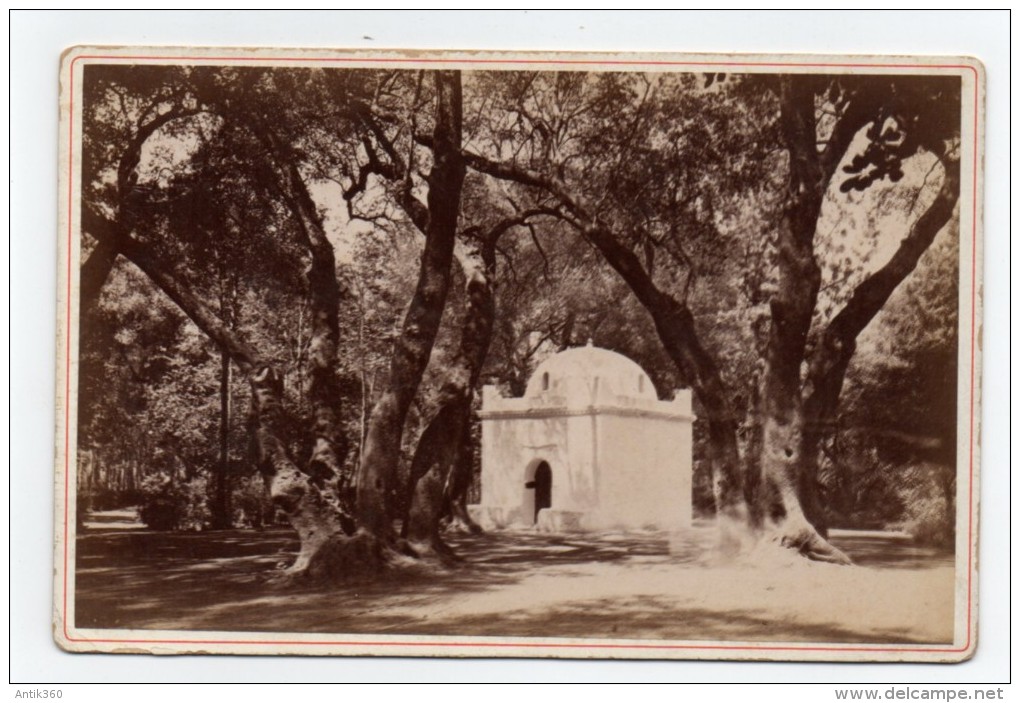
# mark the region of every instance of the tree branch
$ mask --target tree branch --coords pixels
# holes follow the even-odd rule
[[[899,284],[915,269],[920,258],[952,216],[959,196],[960,178],[959,156],[943,160],[945,172],[941,187],[933,202],[912,226],[909,232],[889,261],[858,285],[845,305],[833,318],[824,331],[816,352],[810,362],[808,376],[810,392],[805,404],[816,422],[827,422],[838,400],[847,366],[854,352],[857,337],[883,307]]]
[[[81,308],[85,310],[89,309],[99,297],[100,291],[111,271],[118,255],[117,249],[114,243],[109,241],[101,241],[87,259],[81,266],[80,276],[79,297]]]
[[[880,98],[884,93],[869,83],[859,88],[837,121],[825,147],[819,158],[821,171],[825,182],[829,183],[836,170],[843,159],[848,148],[859,131],[876,117],[877,110],[881,103]]]
[[[959,196],[960,169],[958,159],[947,163],[943,183],[933,203],[917,220],[888,263],[859,284],[845,306],[833,319],[829,326],[829,332],[837,334],[843,338],[856,337],[884,305],[894,290],[915,268],[921,256],[929,247],[937,234],[950,219]]]
[[[376,161],[375,168],[377,173],[392,181],[401,180],[398,202],[417,229],[424,233],[427,229],[429,224],[429,208],[413,195],[409,168],[381,127],[367,109],[362,108],[358,113],[361,122],[374,136],[392,163],[388,166]],[[430,137],[429,144],[433,143]]]
[[[134,182],[134,172],[138,165],[141,155],[141,150],[145,142],[159,129],[175,119],[193,116],[199,113],[199,110],[171,110],[155,117],[146,124],[139,126],[138,131],[129,142],[118,164],[118,176],[117,181],[119,198],[124,199]]]
[[[234,360],[243,371],[248,372],[269,365],[220,320],[219,316],[185,285],[176,278],[147,246],[129,236],[118,224],[109,220],[86,205],[82,210],[82,227],[103,245],[111,246],[140,269],[209,337]]]

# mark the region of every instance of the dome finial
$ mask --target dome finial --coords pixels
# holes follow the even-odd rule
[[[589,336],[587,339],[586,347],[593,347],[593,339]]]

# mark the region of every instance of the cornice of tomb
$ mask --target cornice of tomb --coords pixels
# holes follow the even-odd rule
[[[597,416],[601,415],[621,417],[655,418],[679,420],[693,422],[696,418],[692,412],[670,409],[674,404],[670,401],[656,401],[661,407],[647,406],[642,407],[631,405],[611,405],[607,404],[576,406],[554,405],[535,406],[530,404],[517,407],[500,407],[480,410],[479,417],[484,420],[493,419],[539,419],[557,417]],[[505,402],[519,399],[500,399]]]

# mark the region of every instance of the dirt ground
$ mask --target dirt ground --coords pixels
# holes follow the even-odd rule
[[[298,545],[291,530],[159,533],[140,528],[127,512],[96,515],[77,538],[75,625],[84,628],[568,637],[846,643],[947,643],[953,636],[953,556],[914,547],[898,534],[835,532],[832,540],[855,560],[853,567],[811,563],[784,553],[727,563],[713,560],[705,548],[711,538],[711,527],[702,526],[680,544],[661,533],[608,533],[596,535],[553,535],[530,532],[498,532],[475,536],[457,535],[449,538],[465,562],[455,568],[404,574],[394,582],[331,588],[280,588],[268,578],[291,559]]]

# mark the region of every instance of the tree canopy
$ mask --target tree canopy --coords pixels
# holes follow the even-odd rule
[[[699,508],[716,514],[724,545],[734,548],[767,537],[813,558],[845,563],[848,558],[826,540],[828,525],[879,513],[886,522],[904,518],[896,482],[922,461],[953,469],[960,90],[958,79],[886,75],[798,75],[540,71],[447,71],[91,65],[86,67],[82,175],[82,368],[79,391],[80,445],[106,463],[152,473],[157,447],[188,467],[187,476],[221,476],[220,490],[239,490],[257,470],[276,509],[300,534],[303,547],[291,574],[334,579],[379,572],[401,555],[454,557],[440,535],[448,519],[471,523],[464,508],[475,467],[477,393],[485,383],[519,395],[536,364],[553,352],[591,341],[639,361],[665,398],[680,386],[693,388],[698,418],[695,446]],[[876,512],[846,496],[868,481],[881,483],[886,507]],[[230,412],[246,396],[246,412]],[[241,519],[220,514],[220,526]]]

